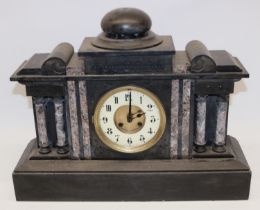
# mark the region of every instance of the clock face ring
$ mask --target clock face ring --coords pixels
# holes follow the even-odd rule
[[[96,133],[102,142],[109,147],[114,150],[125,153],[135,153],[144,151],[150,148],[159,141],[165,130],[166,120],[165,112],[163,106],[158,98],[153,93],[146,89],[134,86],[124,86],[110,90],[101,97],[96,106],[93,118]]]

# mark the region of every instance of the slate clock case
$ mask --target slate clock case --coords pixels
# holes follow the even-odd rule
[[[96,37],[86,37],[77,53],[69,43],[62,43],[56,46],[51,53],[37,53],[23,63],[11,77],[11,81],[17,81],[25,85],[27,95],[32,96],[36,133],[36,138],[30,142],[13,173],[13,178],[17,200],[86,200],[90,201],[133,200],[206,200],[247,199],[249,194],[251,172],[237,140],[227,134],[227,128],[229,101],[229,94],[233,93],[235,82],[250,75],[238,60],[225,50],[208,50],[202,42],[196,40],[188,43],[184,51],[175,50],[171,36],[160,36],[151,31],[151,18],[141,10],[128,8],[120,8],[112,11],[105,15],[101,22],[102,32]],[[200,189],[198,194],[192,193],[195,188]],[[119,195],[114,193],[120,189]]]

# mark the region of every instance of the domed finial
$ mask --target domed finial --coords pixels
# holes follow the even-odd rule
[[[107,37],[114,39],[132,39],[144,37],[150,29],[152,23],[150,18],[146,13],[141,10],[133,8],[120,8],[111,11],[104,16],[101,23],[101,26],[103,30]]]

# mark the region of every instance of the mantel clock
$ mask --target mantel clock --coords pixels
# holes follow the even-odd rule
[[[102,32],[96,37],[87,37],[83,41],[77,53],[70,43],[62,43],[56,46],[51,53],[37,53],[23,63],[10,79],[25,85],[27,96],[32,96],[36,133],[36,138],[30,142],[13,173],[13,178],[17,200],[71,200],[75,201],[164,200],[208,200],[247,199],[249,194],[251,172],[237,140],[227,134],[227,125],[229,102],[229,95],[234,91],[234,82],[250,76],[238,59],[224,50],[209,50],[201,41],[195,40],[189,42],[183,51],[176,51],[171,36],[161,36],[151,31],[151,19],[144,11],[131,8],[120,8],[107,13],[101,21]]]

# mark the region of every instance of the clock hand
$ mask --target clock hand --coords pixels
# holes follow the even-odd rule
[[[130,89],[129,98],[129,112],[127,118],[127,120],[129,123],[132,122],[132,118],[131,107],[132,109],[131,104],[131,91]]]
[[[136,118],[138,118],[142,116],[143,115],[145,115],[145,112],[140,112],[142,113],[138,112],[132,115],[132,116],[132,120]],[[137,116],[133,117],[135,114]]]

